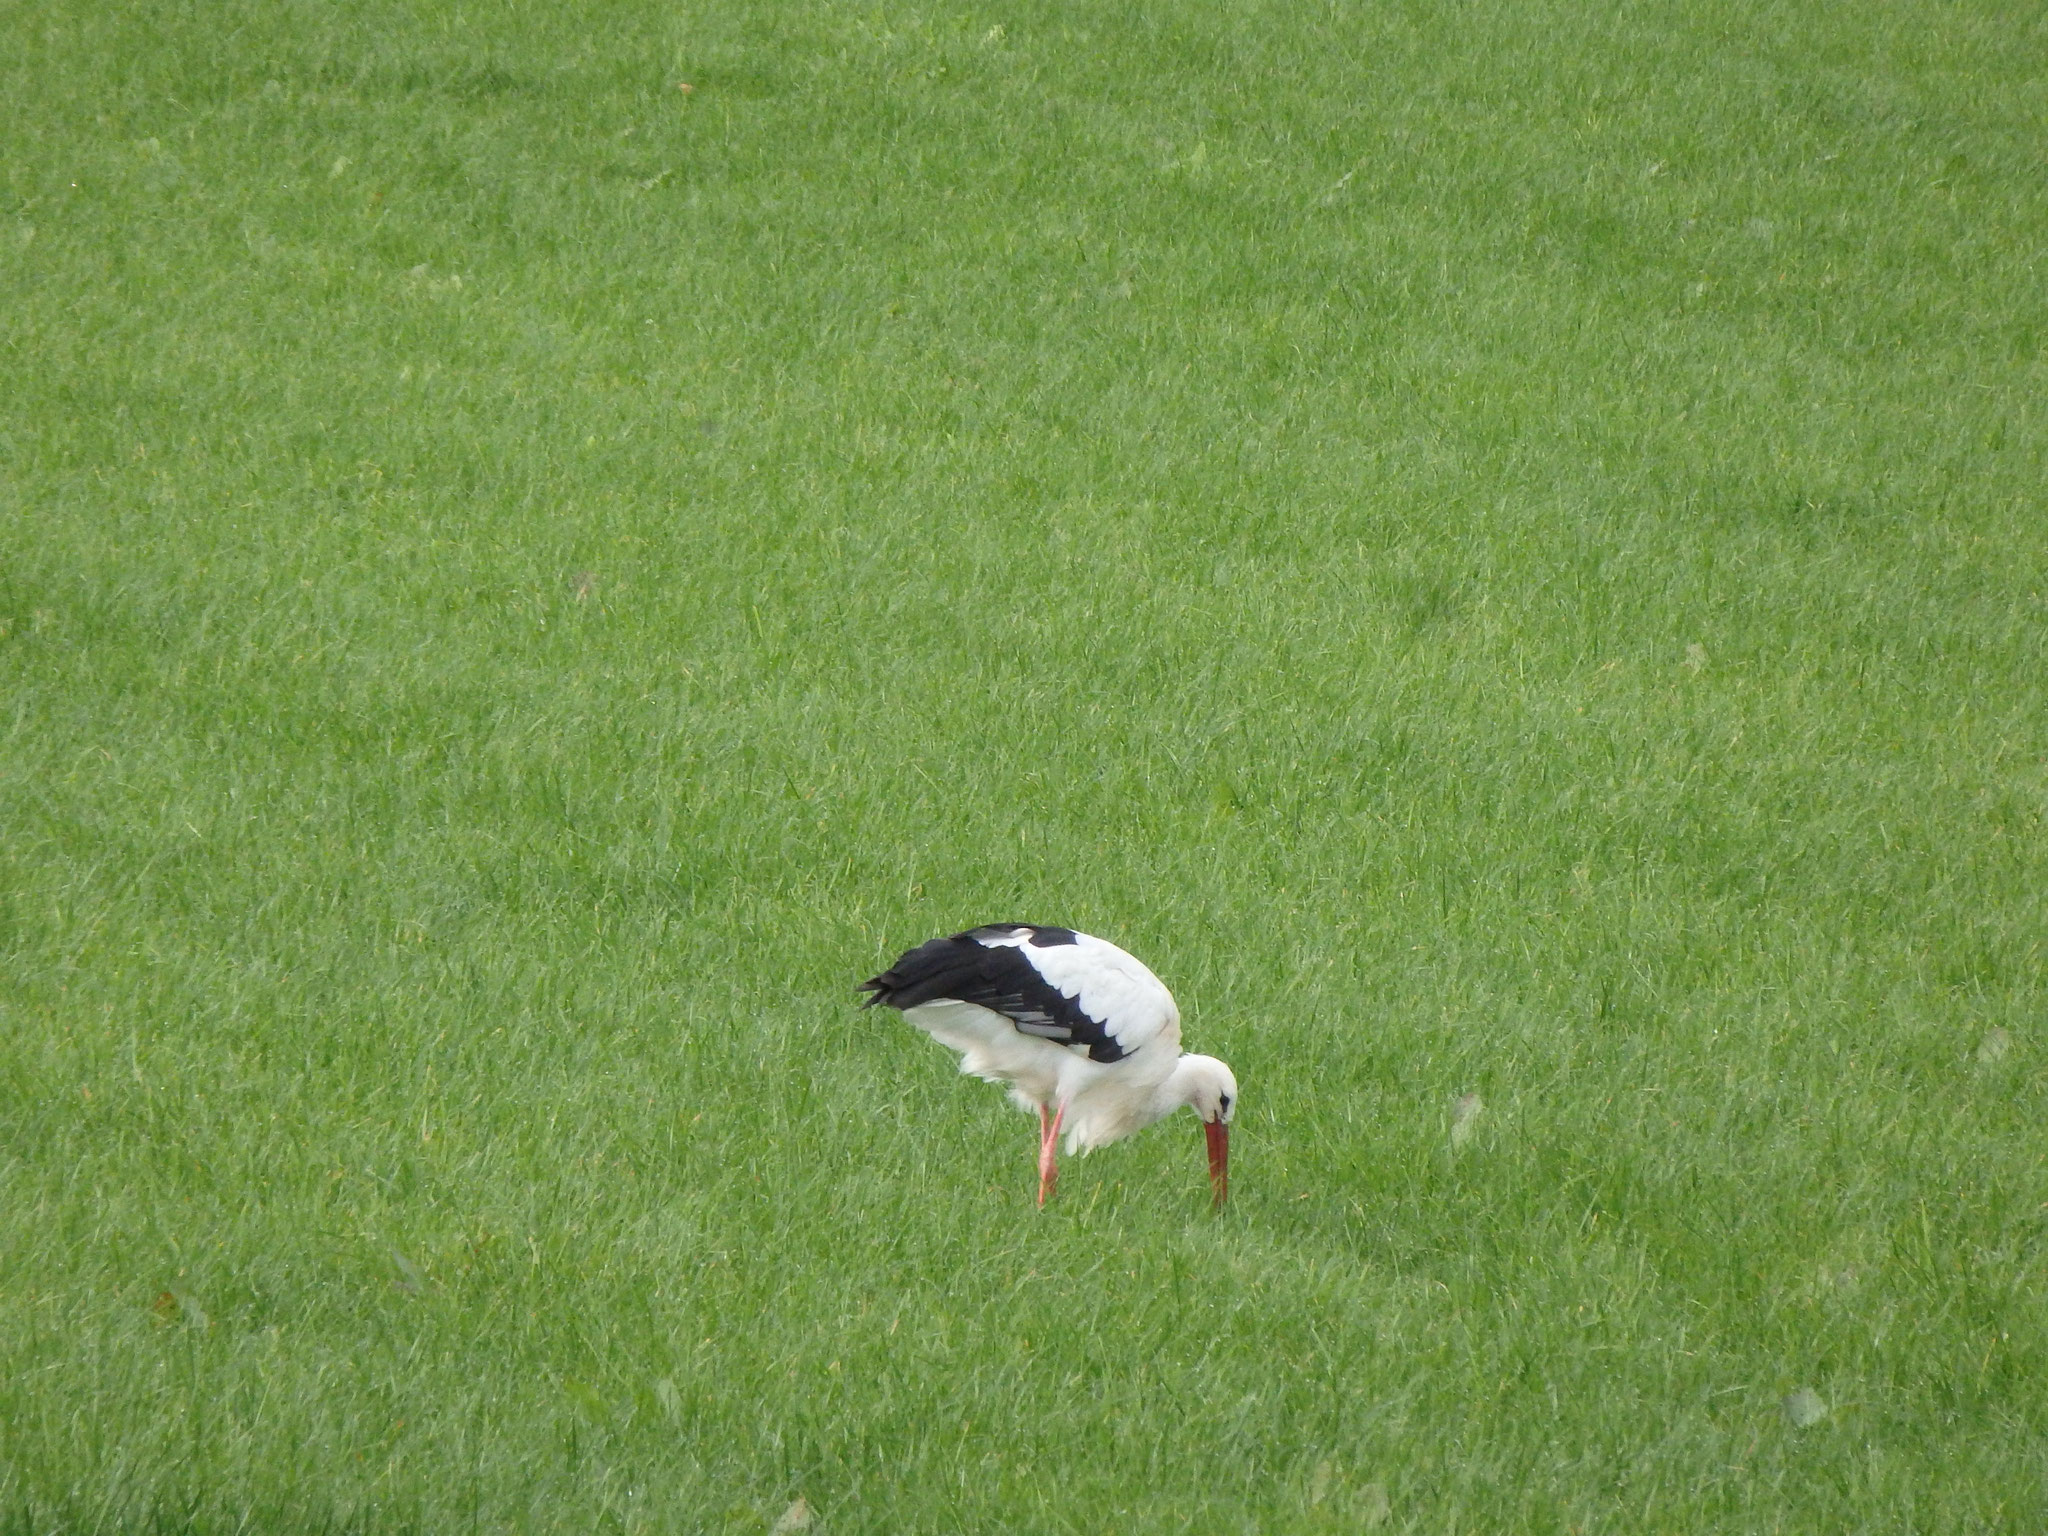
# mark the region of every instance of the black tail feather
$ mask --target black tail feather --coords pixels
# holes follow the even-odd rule
[[[893,965],[860,986],[873,994],[866,1005],[879,1004],[904,1009],[940,998],[970,997],[985,986],[990,953],[974,939],[973,933],[963,933],[931,940],[901,955]]]

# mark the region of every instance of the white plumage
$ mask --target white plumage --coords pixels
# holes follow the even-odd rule
[[[1065,928],[1010,924],[986,926],[920,945],[864,985],[870,1001],[898,1008],[915,1025],[962,1054],[961,1071],[1008,1086],[1012,1100],[1040,1117],[1040,1204],[1051,1194],[1057,1176],[1056,1149],[1063,1130],[1068,1153],[1083,1153],[1127,1136],[1187,1104],[1204,1123],[1217,1205],[1227,1192],[1227,1127],[1234,1112],[1238,1088],[1227,1066],[1214,1058],[1181,1053],[1179,1012],[1169,991],[1143,963],[1109,942]]]

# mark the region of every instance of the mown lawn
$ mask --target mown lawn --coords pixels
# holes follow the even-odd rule
[[[2048,1525],[2048,685],[2047,21],[1994,0],[1466,4],[448,5],[55,1],[0,9],[0,1531],[314,1531],[1151,1532],[2038,1532]],[[1230,1209],[1212,1218],[1191,1118],[1069,1167],[1054,1209],[1034,1210],[1033,1127],[892,1016],[858,1013],[854,983],[930,934],[1006,919],[1077,924],[1143,955],[1243,1085]]]

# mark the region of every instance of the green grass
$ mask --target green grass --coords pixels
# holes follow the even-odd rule
[[[2048,912],[2048,309],[2042,16],[2024,4],[1135,4],[420,7],[62,2],[0,16],[0,1531],[764,1531],[798,1496],[835,1532],[2023,1532],[2048,1525]],[[1213,1219],[1191,1119],[1069,1166],[1055,1209],[1033,1210],[1032,1126],[894,1018],[856,1013],[853,983],[932,933],[1003,918],[1076,923],[1145,956],[1243,1084],[1232,1207]]]

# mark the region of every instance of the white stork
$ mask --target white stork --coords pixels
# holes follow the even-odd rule
[[[1042,1207],[1057,1183],[1057,1142],[1064,1126],[1068,1153],[1083,1153],[1125,1137],[1187,1104],[1204,1123],[1215,1204],[1220,1208],[1227,1195],[1228,1128],[1237,1100],[1236,1080],[1222,1060],[1181,1052],[1179,1012],[1170,992],[1147,967],[1112,943],[1066,928],[1002,923],[928,941],[861,986],[871,993],[866,1006],[885,1004],[962,1056],[961,1072],[1008,1085],[1013,1102],[1038,1114],[1041,1134],[1039,1203]]]

